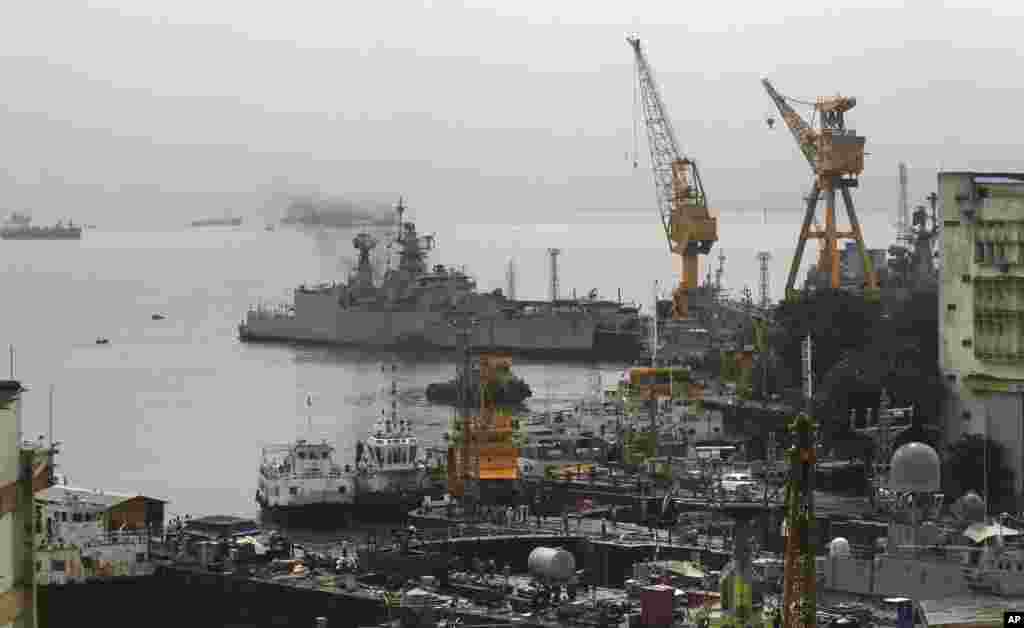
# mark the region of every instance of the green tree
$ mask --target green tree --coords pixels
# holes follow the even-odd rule
[[[883,387],[891,397],[893,407],[913,407],[914,439],[933,444],[937,442],[930,434],[940,415],[940,405],[945,393],[938,368],[938,324],[937,297],[934,292],[917,292],[895,306],[892,314],[876,321],[871,328],[870,342],[864,346],[847,350],[820,380],[816,392],[818,416],[830,419],[823,422],[823,439],[828,447],[850,421],[850,410],[855,410],[861,419],[869,412],[876,417]]]
[[[795,375],[794,381],[799,382],[802,369],[802,355],[801,344],[809,333],[813,338],[814,344],[813,370],[818,378],[829,371],[845,353],[865,347],[871,342],[882,319],[881,305],[866,300],[861,296],[843,291],[820,291],[799,301],[783,302],[776,313],[776,320],[782,332],[770,338],[781,358],[786,370]]]
[[[627,463],[632,464],[641,464],[647,460],[654,457],[656,453],[656,435],[651,432],[632,432],[628,439],[625,450],[627,457]]]
[[[947,447],[944,468],[944,482],[945,494],[951,499],[957,499],[971,489],[982,495],[985,488],[985,461],[987,456],[988,502],[989,512],[1016,511],[1014,489],[1014,473],[1009,464],[1006,450],[1001,444],[989,438],[974,434],[968,434]]]

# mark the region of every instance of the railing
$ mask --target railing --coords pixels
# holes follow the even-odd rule
[[[261,472],[266,479],[271,480],[296,479],[339,479],[343,477],[344,473],[339,469],[333,469],[327,472],[321,471],[308,471],[300,473],[292,472],[278,472],[267,469],[261,469]]]
[[[94,547],[99,547],[121,545],[146,545],[150,539],[149,534],[132,531],[128,532],[111,531],[98,535],[79,538],[62,539],[58,537],[52,537],[43,541],[42,548],[55,549],[65,547],[75,547],[83,549]]]

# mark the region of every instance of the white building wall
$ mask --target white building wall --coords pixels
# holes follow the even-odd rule
[[[948,441],[953,442],[966,433],[987,434],[1006,448],[1015,477],[1017,494],[1024,494],[1024,360],[1007,356],[1019,355],[1024,333],[1009,317],[1002,333],[978,332],[979,315],[1001,310],[1019,316],[1024,309],[1024,219],[1024,177],[1018,182],[994,182],[999,175],[952,172],[937,175],[943,221],[939,308],[939,359],[948,395],[945,411],[945,432]],[[993,243],[1002,250],[1009,263],[1006,272],[983,256],[979,261],[977,246]],[[978,295],[987,295],[998,303],[977,303]],[[993,352],[1005,354],[997,358],[990,357]]]
[[[32,614],[25,612],[23,602],[19,600],[17,591],[30,582],[31,574],[24,574],[24,557],[27,550],[24,527],[17,512],[8,512],[0,515],[0,627],[17,626],[26,626]],[[13,390],[0,390],[0,487],[14,486],[18,480],[21,452],[21,428],[20,397],[18,387]],[[12,504],[5,504],[0,512],[12,510]],[[2,382],[6,386],[11,382]]]

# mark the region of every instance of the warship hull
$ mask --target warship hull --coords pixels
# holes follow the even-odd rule
[[[428,310],[362,310],[341,308],[332,294],[297,294],[293,314],[260,310],[250,311],[238,330],[240,340],[290,342],[439,351],[457,349],[457,336],[448,313]],[[630,361],[643,354],[640,334],[602,333],[595,319],[583,316],[547,315],[520,317],[480,314],[470,342],[473,347],[519,355],[565,359]]]
[[[454,351],[457,347],[456,336],[441,316],[428,312],[343,312],[338,313],[335,321],[313,324],[298,316],[272,316],[263,314],[249,317],[238,327],[239,338],[244,341],[282,342],[428,351]],[[480,326],[475,330],[471,343],[473,347],[528,357],[589,360],[631,361],[644,354],[641,336],[616,333],[601,334],[595,322],[583,320],[568,321],[550,318],[526,322],[519,320],[480,320]]]

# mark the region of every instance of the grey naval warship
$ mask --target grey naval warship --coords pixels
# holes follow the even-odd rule
[[[292,303],[282,307],[252,307],[237,329],[242,341],[277,341],[420,350],[449,350],[457,348],[457,321],[471,316],[473,322],[471,342],[474,349],[557,359],[617,361],[630,362],[645,354],[645,322],[636,309],[617,302],[593,299],[535,302],[509,299],[498,290],[491,293],[478,293],[475,282],[462,271],[438,265],[428,268],[427,255],[434,247],[434,236],[419,236],[414,223],[403,221],[405,209],[401,199],[396,207],[398,231],[393,241],[399,252],[398,266],[388,270],[379,284],[375,282],[371,254],[378,241],[368,233],[358,233],[352,243],[359,253],[358,264],[346,282],[296,287]]]

